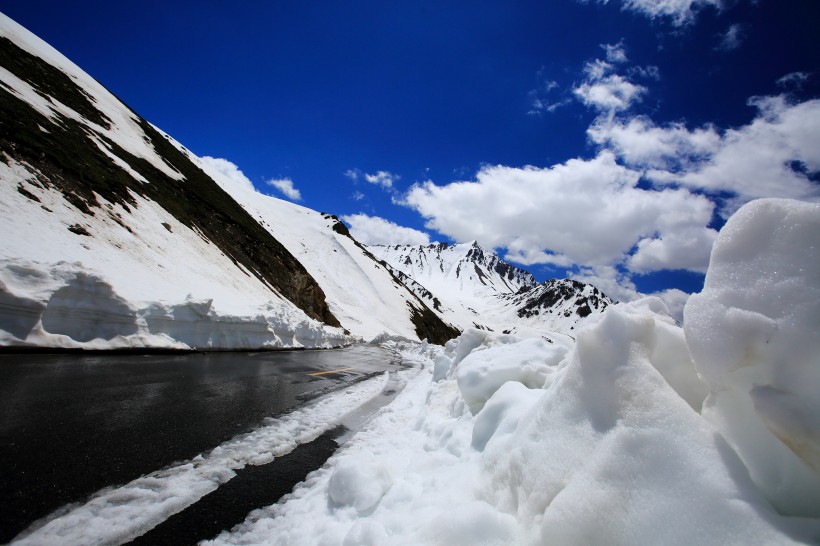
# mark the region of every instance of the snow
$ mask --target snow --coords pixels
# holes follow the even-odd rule
[[[8,86],[16,94],[44,115],[53,119],[57,113],[88,126],[93,132],[104,136],[131,154],[146,160],[159,170],[174,179],[182,179],[182,175],[167,164],[145,140],[145,134],[137,123],[133,112],[103,86],[55,49],[4,14],[0,13],[0,36],[7,38],[17,46],[62,71],[87,93],[96,108],[111,121],[110,126],[105,127],[84,118],[72,109],[52,97],[48,99],[42,96],[32,87],[12,74],[7,70],[0,68],[0,81]]]
[[[319,347],[341,346],[355,341],[338,328],[330,328],[308,317],[304,312],[237,265],[216,247],[151,200],[132,194],[135,205],[128,210],[97,195],[101,208],[93,216],[82,214],[57,192],[43,188],[36,180],[44,175],[29,165],[5,156],[0,164],[0,230],[4,234],[0,254],[0,345],[95,349],[155,347],[182,349],[209,349]],[[68,231],[72,225],[83,228],[87,236]],[[7,32],[11,26],[0,19],[0,30]],[[22,186],[37,202],[17,191]],[[146,148],[142,154],[155,154]]]
[[[367,255],[351,238],[336,232],[331,228],[339,221],[331,216],[258,192],[241,173],[237,174],[224,160],[190,157],[195,162],[297,258],[322,288],[331,311],[346,330],[370,342],[382,334],[419,340],[410,317],[408,304],[412,302],[419,308],[419,303],[405,287],[396,282],[386,269]]]
[[[237,471],[248,465],[266,464],[292,451],[300,444],[309,442],[341,423],[345,418],[379,394],[389,384],[385,374],[347,387],[342,393],[331,393],[300,409],[278,418],[269,418],[263,427],[229,440],[207,453],[141,477],[127,484],[102,490],[93,495],[86,503],[68,507],[34,524],[13,541],[14,545],[113,544],[124,543],[144,533],[174,514],[182,510],[235,476]]]
[[[714,247],[703,291],[691,297],[685,309],[685,327],[686,339],[698,370],[711,388],[702,413],[725,437],[748,467],[753,479],[780,513],[820,518],[820,332],[820,205],[787,200],[765,199],[753,202],[739,210],[725,225]]]
[[[378,259],[386,261],[395,270],[410,278],[405,283],[447,322],[455,325],[463,330],[474,327],[525,335],[548,335],[555,339],[570,336],[586,319],[577,312],[582,297],[593,303],[590,312],[597,315],[605,297],[590,285],[574,285],[569,280],[556,280],[538,284],[530,273],[505,263],[497,255],[472,242],[449,245],[438,243],[427,245],[376,245],[367,247]],[[539,305],[527,310],[527,304],[536,303],[544,296],[562,288],[566,290],[568,298],[560,297],[549,307]]]
[[[351,343],[351,338],[337,328],[330,328],[308,317],[300,309],[271,301],[241,315],[226,313],[214,306],[212,298],[195,298],[189,294],[177,302],[124,299],[119,291],[124,285],[78,262],[49,264],[19,259],[0,259],[0,344],[8,346],[33,346],[69,349],[96,349],[151,348],[188,349],[329,348]],[[145,296],[150,298],[152,286]]]
[[[181,223],[157,203],[132,193],[134,205],[126,208],[95,195],[101,206],[90,215],[81,213],[58,192],[37,181],[49,178],[32,166],[8,156],[0,157],[0,232],[4,233],[0,256],[0,345],[101,349],[153,347],[211,349],[322,347],[339,346],[380,336],[417,339],[409,305],[421,306],[417,299],[350,239],[332,231],[333,218],[259,193],[250,185],[242,189],[212,163],[194,156],[168,135],[163,135],[224,188],[304,265],[326,293],[329,308],[345,328],[331,328],[314,320],[228,256],[196,230]],[[111,123],[102,127],[54,98],[45,96],[7,70],[0,68],[0,83],[45,116],[56,120],[58,114],[83,124],[89,139],[119,167],[143,185],[147,180],[109,150],[109,140],[137,158],[142,158],[173,179],[182,178],[153,148],[132,111],[59,52],[1,13],[0,34],[65,73]],[[19,274],[23,270],[37,270],[35,275]]]
[[[404,388],[319,469],[278,504],[252,512],[244,523],[219,535],[209,544],[777,544],[817,542],[820,523],[820,205],[771,198],[746,204],[728,221],[715,242],[704,290],[688,299],[682,330],[657,297],[619,305],[585,318],[519,320],[512,296],[529,281],[522,276],[497,276],[493,260],[475,261],[476,244],[455,245],[432,255],[383,253],[397,269],[410,256],[407,273],[442,299],[441,315],[459,325],[482,324],[509,335],[472,327],[443,347],[418,343],[407,308],[416,298],[349,238],[334,231],[335,218],[263,195],[222,172],[214,162],[190,156],[300,260],[326,293],[331,311],[355,337],[378,340],[401,349],[404,362],[415,367],[402,375]],[[135,347],[203,348],[326,347],[349,343],[355,338],[313,320],[154,203],[136,195],[130,212],[97,196],[102,206],[95,216],[82,215],[57,194],[32,183],[41,172],[6,156],[0,163],[0,231],[0,344],[91,349]],[[113,543],[130,540],[215,489],[247,464],[265,464],[347,419],[361,420],[380,391],[396,389],[397,381],[386,378],[361,383],[221,445],[204,455],[107,490],[32,527],[14,544]],[[99,127],[57,101],[47,101],[7,71],[0,69],[0,80],[45,115],[64,114],[177,178],[150,146],[129,110],[67,59],[1,14],[0,33],[64,71],[87,91],[112,125]],[[19,184],[39,202],[16,190]]]
[[[575,343],[557,344],[539,336],[523,337],[470,329],[444,347],[403,344],[402,358],[426,369],[318,470],[276,505],[251,512],[245,522],[209,541],[210,545],[251,544],[783,544],[815,542],[820,532],[811,486],[817,434],[818,276],[817,240],[820,208],[802,203],[765,200],[743,207],[719,235],[704,291],[688,303],[685,332],[669,317],[662,300],[652,297],[612,307],[580,328]],[[781,468],[776,495],[766,489],[765,471]],[[764,451],[763,455],[743,451],[750,447]],[[751,436],[766,432],[769,437],[761,441]]]

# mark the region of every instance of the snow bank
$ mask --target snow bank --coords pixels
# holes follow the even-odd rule
[[[259,307],[254,314],[244,315],[224,314],[216,307],[213,299],[194,298],[190,296],[178,303],[129,301],[119,295],[108,278],[78,263],[59,262],[49,265],[22,259],[0,260],[0,345],[49,347],[69,349],[111,349],[156,347],[176,349],[224,349],[293,348],[297,347],[326,348],[349,344],[353,340],[340,329],[328,327],[310,318],[294,308],[272,301]]]
[[[621,544],[780,544],[809,541],[820,535],[820,521],[779,516],[752,481],[744,464],[723,437],[696,411],[707,393],[690,360],[681,329],[668,316],[660,299],[651,298],[611,308],[579,332],[575,347],[558,346],[540,338],[524,339],[472,329],[443,347],[403,351],[403,359],[421,363],[426,369],[363,430],[353,436],[339,452],[280,504],[252,512],[246,521],[208,544]]]
[[[787,200],[766,199],[753,202],[740,209],[726,224],[715,243],[703,292],[691,297],[685,309],[685,334],[698,370],[709,384],[711,391],[704,408],[703,414],[726,438],[747,466],[754,481],[782,514],[820,517],[820,205]]]

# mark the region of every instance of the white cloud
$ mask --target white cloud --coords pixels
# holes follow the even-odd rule
[[[365,196],[362,192],[356,191],[351,196],[353,200],[357,201],[361,201]]]
[[[382,218],[361,213],[359,214],[341,216],[341,219],[349,225],[351,233],[354,238],[367,245],[387,245],[392,244],[425,245],[430,243],[429,235],[421,231],[401,226]]]
[[[613,67],[612,63],[597,59],[587,63],[584,70],[586,78],[582,83],[573,89],[573,93],[586,105],[602,113],[607,113],[611,115],[617,112],[626,110],[634,103],[641,100],[641,95],[646,92],[646,88],[631,82],[619,74],[612,73]]]
[[[785,88],[793,87],[800,88],[807,81],[810,76],[810,74],[806,72],[802,72],[798,71],[787,74],[777,80],[776,82],[780,87]]]
[[[735,192],[743,201],[761,197],[785,197],[808,200],[820,200],[820,185],[810,179],[809,174],[820,170],[820,100],[812,100],[793,105],[783,96],[754,98],[749,102],[758,108],[758,115],[751,123],[736,129],[729,129],[722,136],[719,149],[706,161],[683,175],[671,178],[672,181],[708,190]]]
[[[636,187],[641,173],[617,164],[612,153],[605,151],[592,160],[575,159],[549,168],[515,168],[500,166],[482,168],[474,182],[456,182],[440,187],[430,181],[412,186],[403,203],[418,211],[427,221],[427,226],[459,241],[475,239],[488,248],[507,248],[507,258],[525,264],[545,263],[561,265],[607,266],[622,262],[635,245],[647,245],[646,258],[636,263],[644,271],[667,268],[663,253],[656,249],[677,243],[673,234],[682,230],[692,234],[706,227],[711,220],[714,205],[706,198],[682,189],[647,190]],[[706,265],[693,260],[689,266],[699,271]],[[709,257],[706,251],[696,255]]]
[[[680,26],[693,22],[697,12],[704,7],[710,6],[721,10],[724,0],[621,0],[622,9],[639,13],[651,19],[657,19],[661,18],[668,19],[673,25]],[[610,0],[597,0],[605,5]]]
[[[526,113],[529,115],[541,115],[546,112],[551,113],[560,108],[570,103],[570,99],[566,98],[554,100],[550,99],[551,92],[560,86],[556,80],[547,80],[543,78],[543,67],[538,74],[538,78],[543,80],[538,88],[529,92],[529,97],[531,101],[530,110]]]
[[[269,179],[266,183],[278,190],[289,199],[296,201],[301,200],[301,191],[294,187],[292,180],[288,178],[282,179]]]
[[[683,269],[705,273],[708,265],[712,246],[717,236],[717,231],[703,226],[692,225],[666,233],[660,237],[651,239],[643,239],[638,243],[636,252],[628,258],[627,265],[630,271],[639,273],[656,271],[666,269]]]
[[[663,127],[657,127],[648,117],[636,116],[627,120],[617,119],[598,119],[588,128],[587,133],[593,142],[605,148],[612,150],[629,165],[645,168],[653,168],[669,170],[676,170],[713,155],[721,146],[721,136],[712,125],[690,131],[681,123],[673,123]]]
[[[600,47],[606,51],[606,60],[611,63],[623,63],[628,61],[625,50],[623,39],[616,44],[600,44]]]
[[[750,103],[758,108],[758,114],[749,124],[722,132],[712,125],[690,130],[682,123],[673,123],[662,126],[655,125],[650,119],[638,116],[626,119],[599,118],[587,130],[590,139],[604,149],[613,151],[627,166],[648,169],[646,175],[657,184],[673,183],[711,192],[728,192],[735,195],[724,214],[733,212],[735,208],[752,199],[762,197],[785,197],[808,200],[820,200],[820,185],[809,177],[820,170],[820,99],[792,105],[785,95],[753,98]]]
[[[611,75],[592,82],[585,82],[574,89],[574,93],[579,97],[584,104],[603,112],[612,112],[626,110],[635,102],[640,100],[641,95],[647,90],[643,87],[635,84],[618,75]]]
[[[223,175],[229,180],[235,184],[246,189],[255,190],[253,184],[235,164],[225,159],[205,156],[200,158],[205,165],[215,170]]]
[[[725,33],[720,34],[720,40],[718,44],[715,48],[718,51],[731,51],[737,49],[741,44],[745,34],[745,30],[742,24],[734,24],[729,27]]]
[[[399,179],[400,177],[387,171],[379,171],[375,174],[364,173],[364,179],[369,183],[380,186],[386,189],[392,189],[394,181]]]
[[[349,169],[343,173],[344,175],[345,176],[355,182],[358,181],[360,174],[361,176],[361,171],[358,169]]]

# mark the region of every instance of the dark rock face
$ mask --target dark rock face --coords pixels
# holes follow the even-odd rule
[[[553,278],[536,287],[520,290],[517,295],[522,297],[522,304],[517,311],[518,317],[529,317],[537,315],[554,307],[563,301],[572,304],[577,315],[582,318],[590,315],[594,311],[602,311],[615,302],[594,287],[577,281],[566,279],[558,280]],[[565,317],[572,313],[564,310]]]
[[[175,180],[142,158],[133,156],[100,133],[93,132],[94,137],[101,140],[109,150],[147,180],[147,184],[138,182],[99,149],[91,139],[92,129],[74,120],[61,116],[55,121],[42,115],[4,87],[0,87],[0,151],[39,170],[37,184],[60,192],[67,201],[85,215],[111,214],[98,200],[95,194],[128,210],[137,206],[136,195],[155,201],[183,224],[201,233],[206,240],[216,245],[224,254],[299,307],[311,317],[333,326],[340,324],[328,308],[323,291],[301,264],[268,232],[181,151],[174,146],[148,123],[134,114],[134,119],[146,135],[145,140],[170,167],[184,176],[184,180]],[[67,75],[5,39],[0,39],[0,65],[31,85],[44,97],[62,102],[90,121],[104,127],[110,126],[110,120],[94,106],[93,99]],[[79,228],[71,231],[85,236]]]
[[[418,308],[408,303],[411,310],[411,319],[415,327],[417,334],[420,339],[426,339],[431,343],[443,345],[449,340],[459,336],[461,332],[452,326],[445,323],[432,311],[428,307],[424,305]]]

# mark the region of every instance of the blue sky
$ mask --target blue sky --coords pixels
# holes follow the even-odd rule
[[[306,3],[302,2],[51,2],[3,0],[0,9],[60,50],[142,115],[201,156],[221,157],[235,164],[263,192],[295,200],[308,207],[342,216],[365,242],[460,241],[475,239],[543,278],[569,276],[593,282],[620,299],[664,289],[669,302],[700,289],[713,236],[731,212],[749,199],[772,196],[817,200],[820,163],[820,3],[813,0],[665,0],[442,2],[419,1]]]

